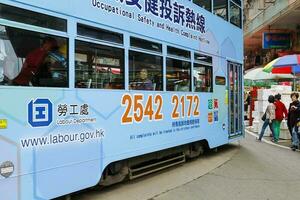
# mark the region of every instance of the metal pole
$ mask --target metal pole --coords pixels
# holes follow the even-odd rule
[[[294,72],[293,73],[293,91],[296,91],[296,76]]]

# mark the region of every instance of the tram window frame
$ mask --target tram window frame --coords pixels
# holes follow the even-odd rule
[[[69,38],[65,37],[38,32],[4,25],[0,25],[3,36],[3,43],[6,50],[6,56],[2,65],[2,69],[3,73],[0,81],[0,85],[9,86],[40,87],[69,88],[69,56],[68,52],[69,44]]]
[[[241,7],[241,0],[230,0],[236,4],[240,7]]]
[[[112,43],[119,44],[123,45],[124,41],[124,35],[121,33],[116,32],[107,30],[100,28],[84,24],[80,23],[78,23],[77,26],[77,35],[82,37],[89,38],[100,41],[110,42]]]
[[[154,52],[162,53],[162,44],[155,42],[139,38],[131,36],[130,39],[130,46],[134,48],[143,49]],[[154,45],[158,45],[157,46],[155,49]]]
[[[231,1],[230,0],[230,4],[229,8],[230,10],[229,14],[230,12],[230,18],[229,16],[230,22],[230,23],[240,28],[241,28],[242,24],[242,10],[240,6],[235,3]],[[234,11],[233,13],[233,10],[238,10],[238,15],[233,15]],[[235,9],[232,8],[236,7],[235,8]],[[236,19],[237,18],[239,19]]]
[[[187,59],[191,59],[191,52],[187,50],[182,49],[170,46],[167,46],[167,55],[170,56],[174,56],[183,58]]]
[[[166,60],[166,83],[167,91],[175,91],[186,92],[190,92],[192,91],[192,87],[191,76],[192,66],[190,61],[182,60],[169,57],[167,57]],[[177,71],[173,70],[175,68],[173,62],[180,62],[182,67],[184,63],[188,65],[186,68],[179,67]],[[172,82],[170,78],[172,77],[179,80]],[[174,71],[176,75],[174,77]],[[182,74],[179,74],[179,72],[182,72]],[[172,64],[170,63],[172,60]]]
[[[213,5],[213,14],[217,15],[216,16],[220,17],[226,21],[228,21],[228,0],[214,0]],[[217,13],[217,10],[222,10],[220,9],[225,9],[226,12],[225,15],[220,15],[222,14]],[[218,4],[216,2],[220,3],[222,5],[219,5],[219,8],[215,6]]]
[[[212,65],[213,61],[212,63],[212,57],[204,54],[198,53],[194,53],[194,60],[197,62],[202,63],[206,63],[210,65]]]
[[[212,93],[213,91],[213,67],[214,66],[205,64],[199,63],[194,63],[193,70],[194,88],[194,92],[203,92]],[[201,75],[201,78],[199,75],[199,79],[196,77],[194,76],[196,71],[197,71],[196,68],[204,68],[205,73],[197,74],[200,75]],[[206,72],[210,71],[210,77],[208,78],[206,77],[208,73]],[[197,87],[198,81],[199,80],[200,84],[200,87]],[[205,83],[204,87],[202,87],[203,85],[203,80],[205,80],[204,85]],[[207,85],[207,80],[209,84],[210,83],[211,84]],[[201,88],[205,88],[203,89]]]
[[[163,91],[163,56],[161,55],[147,53],[133,50],[129,50],[129,90],[136,90]],[[134,63],[133,56],[142,56],[146,57],[141,61],[144,63],[142,67],[140,66],[137,67],[137,70],[134,70],[133,67]],[[157,69],[153,68],[160,65],[160,69],[156,68]],[[141,63],[140,64],[138,60],[138,65],[142,64]],[[146,60],[147,58],[148,56],[148,60]],[[150,76],[147,75],[150,74]],[[140,77],[143,76],[142,78]]]
[[[86,89],[94,89],[117,90],[125,90],[125,52],[124,48],[117,47],[105,44],[94,43],[89,41],[84,41],[76,39],[75,42],[75,60],[74,58],[75,65],[75,88]],[[114,53],[110,55],[117,55],[120,57],[112,58],[106,57],[101,61],[101,56],[103,55],[93,51],[98,50],[101,52],[101,48],[109,51],[121,51],[118,53]],[[80,43],[85,48],[86,52],[94,52],[97,57],[95,58],[88,58],[87,54],[81,54],[77,51]],[[92,62],[90,67],[89,63],[85,66],[83,65],[79,70],[77,62],[87,62],[85,63]],[[103,65],[98,68],[92,66],[94,62],[93,59],[96,59],[96,62],[103,62],[98,64]],[[118,61],[120,66],[119,70],[115,67],[111,66],[118,65]],[[85,72],[77,76],[77,71],[81,72]],[[101,70],[106,70],[105,73],[101,73]],[[83,76],[82,80],[76,77]],[[120,73],[120,77],[115,74]],[[81,59],[85,61],[77,61]],[[99,78],[96,74],[100,75]],[[82,67],[86,68],[88,69],[83,69]],[[98,83],[98,77],[100,80]],[[110,81],[114,79],[116,81]],[[115,75],[117,76],[113,77]]]
[[[193,3],[197,5],[197,6],[201,6],[200,7],[205,9],[206,10],[210,12],[212,11],[212,0],[193,0]],[[209,7],[206,7],[207,4],[209,4]],[[203,2],[204,1],[206,2]]]
[[[21,8],[0,3],[0,18],[8,20],[40,27],[49,29],[63,32],[67,32],[67,20],[62,18],[41,13]]]

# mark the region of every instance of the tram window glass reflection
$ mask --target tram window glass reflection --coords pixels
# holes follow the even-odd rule
[[[0,85],[32,86],[41,87],[68,87],[68,39],[46,34],[29,31],[0,25]]]
[[[233,2],[240,6],[241,6],[241,0],[232,0]]]
[[[189,62],[175,59],[167,58],[167,91],[191,91],[191,63]]]
[[[194,56],[195,61],[199,62],[203,62],[208,64],[212,64],[212,57],[210,56],[198,53],[195,53]]]
[[[228,11],[226,10],[228,10],[227,6],[228,0],[214,0],[213,4],[214,8],[213,10],[216,15],[224,19],[225,20],[229,19],[228,18],[227,15]]]
[[[162,91],[163,89],[163,79],[162,75],[163,63],[163,58],[160,56],[143,53],[134,51],[130,51],[129,54],[129,89],[134,90],[151,90]]]
[[[110,89],[124,89],[124,50],[119,48],[112,47],[104,45],[100,45],[87,42],[76,41],[75,56],[75,88],[87,88]]]
[[[218,85],[226,85],[226,78],[221,76],[216,76],[215,79],[215,84]]]
[[[176,56],[190,59],[191,56],[190,51],[185,50],[176,48],[174,47],[168,46],[167,49],[167,54],[172,56]]]
[[[111,42],[121,44],[123,44],[123,36],[122,34],[106,30],[90,26],[81,24],[78,24],[77,27],[77,34],[81,36],[87,37],[100,40]]]
[[[193,0],[194,3],[207,10],[211,12],[211,1],[213,0]]]
[[[239,27],[241,27],[241,8],[235,4],[231,2],[230,3],[230,22],[235,25]]]
[[[148,50],[158,52],[160,52],[161,54],[162,50],[162,45],[158,43],[134,37],[131,37],[130,40],[130,45],[133,47],[135,47]]]
[[[52,29],[65,32],[67,31],[67,21],[63,19],[31,11],[15,7],[2,4],[0,4],[0,18],[1,18],[22,23],[28,24],[41,27],[46,28]]]
[[[212,73],[212,66],[206,66],[201,64],[195,63],[194,64],[193,72],[194,84],[195,92],[213,92],[212,79],[213,78]]]

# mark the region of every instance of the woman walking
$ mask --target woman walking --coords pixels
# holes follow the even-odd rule
[[[275,118],[273,123],[274,127],[273,129],[274,131],[273,136],[273,140],[276,144],[278,142],[280,133],[280,128],[282,120],[288,116],[287,110],[284,104],[279,100],[281,100],[281,96],[282,95],[279,94],[275,95],[275,104],[274,102],[275,108]]]
[[[299,98],[299,94],[297,93],[292,93],[291,95],[292,103],[290,103],[288,115],[288,127],[290,132],[292,136],[292,150],[294,151],[299,148],[299,137],[298,124],[300,121],[300,103],[298,99]]]
[[[258,139],[260,142],[264,134],[265,130],[268,127],[266,126],[270,126],[271,131],[274,136],[273,121],[275,118],[275,104],[274,106],[275,99],[273,95],[271,95],[268,97],[268,101],[269,103],[265,112],[265,118],[259,137]]]

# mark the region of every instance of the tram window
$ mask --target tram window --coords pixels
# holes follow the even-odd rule
[[[143,53],[132,51],[130,51],[129,54],[129,88],[133,90],[151,90],[162,91],[163,89],[163,79],[162,74],[163,66],[163,58],[160,56]]]
[[[169,56],[170,55],[182,57],[190,59],[191,56],[190,51],[188,51],[180,49],[173,47],[168,46],[167,48],[167,52]]]
[[[179,60],[175,59],[167,58],[167,91],[191,91],[191,63],[189,62]]]
[[[212,75],[212,68],[211,66],[207,66],[196,63],[194,63],[193,73],[194,83],[195,92],[211,92],[213,91],[212,80],[213,76]]]
[[[106,30],[94,27],[81,24],[78,24],[77,27],[77,34],[83,36],[100,40],[107,41],[120,44],[123,44],[123,36],[122,34]]]
[[[112,47],[104,45],[100,45],[87,42],[76,41],[75,58],[75,88],[88,88],[111,89],[124,89],[124,50],[119,48]]]
[[[194,56],[195,61],[202,62],[210,64],[212,64],[212,58],[213,57],[209,56],[203,54],[195,53]]]
[[[232,0],[233,2],[240,6],[241,6],[241,0]]]
[[[64,38],[20,29],[0,25],[0,85],[36,86],[43,87],[68,87],[68,60],[67,56],[68,46],[68,40]]]
[[[67,31],[67,21],[63,19],[31,11],[15,7],[2,4],[0,4],[0,18],[1,18],[22,23],[28,24],[41,27],[46,28],[52,29],[65,32]]]
[[[193,0],[194,3],[207,10],[211,12],[211,0]]]
[[[226,85],[226,78],[221,76],[216,76],[215,79],[215,84],[218,85]]]
[[[231,2],[230,3],[230,22],[235,25],[239,27],[241,27],[241,8],[235,4]]]
[[[131,37],[130,40],[130,44],[132,47],[136,47],[139,48],[153,51],[158,52],[162,52],[162,45],[158,43],[153,42],[145,40],[139,38]]]
[[[214,5],[214,14],[215,14],[220,17],[227,21],[228,17],[227,19],[227,12],[228,14],[227,9],[228,11],[227,5],[227,1],[229,0],[214,0],[213,7]]]

